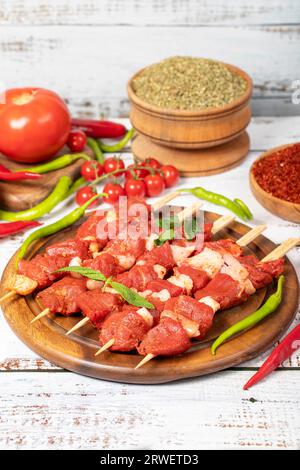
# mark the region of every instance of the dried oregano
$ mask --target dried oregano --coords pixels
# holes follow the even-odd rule
[[[137,96],[148,103],[166,109],[173,109],[192,110],[203,109],[211,107],[221,107],[229,103],[243,95],[247,88],[247,82],[239,75],[230,71],[224,64],[209,59],[175,56],[164,60],[158,63],[152,65],[143,70],[133,81],[132,86]]]

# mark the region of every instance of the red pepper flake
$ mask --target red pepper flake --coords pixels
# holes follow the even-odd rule
[[[300,203],[300,143],[298,143],[277,151],[261,159],[254,163],[252,171],[257,183],[267,192],[278,198],[294,203]]]

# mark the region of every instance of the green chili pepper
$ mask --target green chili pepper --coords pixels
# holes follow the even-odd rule
[[[253,219],[253,215],[249,208],[241,199],[236,198],[232,201],[236,204],[239,205],[242,209],[247,215],[249,220]]]
[[[118,152],[123,149],[132,137],[134,133],[134,129],[133,128],[129,130],[125,135],[118,143],[111,146],[107,145],[106,145],[99,140],[99,145],[102,151],[108,153],[113,153]]]
[[[88,137],[87,141],[87,145],[91,148],[94,154],[94,155],[99,163],[102,164],[104,163],[104,156],[100,145],[95,138]]]
[[[18,252],[17,257],[17,262],[23,258],[26,253],[28,248],[32,242],[39,239],[56,233],[72,225],[77,221],[84,215],[85,211],[90,205],[93,202],[100,196],[103,196],[103,194],[97,194],[83,205],[78,207],[68,214],[62,218],[55,222],[47,226],[42,227],[29,235],[25,240],[21,246]]]
[[[274,312],[280,304],[282,299],[283,284],[285,279],[282,274],[279,278],[276,292],[270,296],[262,306],[256,311],[247,317],[233,325],[225,331],[216,339],[211,347],[211,351],[214,356],[217,348],[227,340],[236,334],[240,332],[253,327],[267,316]]]
[[[60,202],[64,199],[69,189],[71,183],[71,179],[67,176],[61,176],[57,184],[51,194],[40,203],[30,209],[18,212],[12,212],[0,210],[0,220],[10,221],[14,221],[23,220],[28,221],[37,219],[48,213]]]
[[[72,154],[66,154],[44,164],[38,165],[26,170],[32,172],[40,174],[48,173],[49,172],[63,168],[70,165],[71,164],[77,160],[80,159],[90,160],[91,159],[87,154],[83,153],[76,153]]]
[[[75,192],[82,186],[87,183],[85,179],[82,177],[80,177],[73,182],[65,196],[65,198],[69,197],[71,195]]]
[[[217,205],[222,206],[228,209],[235,214],[240,218],[245,221],[249,219],[249,213],[252,215],[248,207],[246,212],[243,207],[226,197],[220,194],[212,192],[207,190],[202,187],[197,187],[195,188],[186,188],[177,190],[180,192],[187,192],[191,193],[197,197]],[[248,206],[243,203],[246,207]]]

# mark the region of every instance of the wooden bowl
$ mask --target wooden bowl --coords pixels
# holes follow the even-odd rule
[[[253,169],[255,162],[279,150],[293,146],[294,142],[293,144],[285,145],[273,148],[268,151],[261,154],[251,167],[249,177],[251,190],[256,199],[260,202],[260,204],[273,214],[278,216],[286,220],[293,222],[300,223],[300,204],[296,203],[289,202],[282,199],[278,198],[267,192],[259,185],[255,178],[253,173]]]
[[[137,97],[132,87],[132,83],[136,76],[140,74],[144,69],[136,73],[130,80],[127,87],[128,94],[131,104],[130,118],[133,126],[139,133],[149,138],[158,144],[170,147],[189,149],[206,148],[216,146],[230,141],[239,136],[246,128],[250,121],[251,117],[250,99],[252,94],[252,81],[248,74],[236,67],[228,64],[224,64],[233,72],[238,74],[244,78],[248,84],[246,92],[239,98],[221,108],[210,108],[193,111],[163,109],[149,104]]]

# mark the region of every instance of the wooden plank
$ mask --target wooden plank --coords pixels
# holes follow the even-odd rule
[[[264,98],[256,97],[252,100],[252,112],[253,116],[273,117],[294,116],[300,116],[300,104],[296,104],[292,102],[291,96],[285,98],[267,97]]]
[[[13,27],[3,26],[0,31],[0,48],[2,71],[1,79],[3,87],[22,86],[25,82],[55,90],[67,100],[74,115],[87,114],[91,116],[107,115],[118,116],[128,113],[128,104],[126,92],[126,82],[135,71],[148,64],[174,54],[204,55],[235,64],[251,74],[255,84],[254,94],[258,97],[274,96],[279,97],[291,97],[292,82],[299,78],[300,26],[266,27],[259,28],[251,27],[200,27],[196,28],[182,27],[154,27],[150,29],[142,27],[76,27],[71,26],[57,27]],[[77,63],[80,56],[80,69]]]
[[[135,25],[185,25],[218,24],[222,25],[233,24],[239,25],[252,24],[271,24],[286,23],[293,24],[299,22],[300,12],[300,6],[298,0],[287,0],[283,3],[279,0],[271,0],[267,2],[263,0],[241,0],[237,1],[219,0],[187,0],[183,1],[173,0],[158,0],[154,1],[142,0],[135,2],[128,0],[73,0],[33,0],[29,2],[17,0],[0,0],[0,24],[5,25],[73,25],[112,25],[116,24]]]
[[[133,386],[93,380],[67,373],[38,373],[0,374],[0,448],[5,449],[124,449],[238,449],[295,449],[300,447],[300,424],[296,411],[299,405],[298,391],[299,371],[277,372],[248,392],[243,391],[242,386],[252,373],[248,371],[229,371],[201,379],[160,386]]]
[[[253,118],[247,130],[250,136],[250,148],[254,151],[262,151],[281,145],[300,141],[300,116],[287,117],[279,117],[279,118],[259,116]],[[256,156],[251,154],[252,158]],[[244,168],[243,166],[238,168]]]

